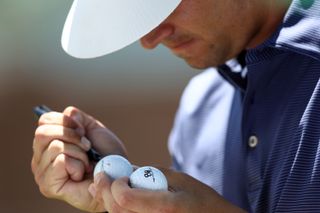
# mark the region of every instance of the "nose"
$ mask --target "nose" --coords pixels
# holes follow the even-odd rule
[[[141,39],[140,41],[143,47],[147,49],[153,49],[165,39],[169,37],[174,34],[174,29],[173,25],[167,24],[161,24],[156,28],[142,38]]]

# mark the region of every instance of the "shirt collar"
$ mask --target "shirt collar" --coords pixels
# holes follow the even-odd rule
[[[320,60],[320,0],[293,0],[284,18],[282,23],[271,37],[262,44],[248,52],[256,53],[257,51],[261,53],[261,50],[268,47],[274,47],[280,50],[287,50],[295,52]],[[246,62],[250,63],[250,59]]]
[[[244,92],[246,88],[247,81],[246,77],[247,73],[247,68],[245,63],[246,51],[243,51],[235,58],[228,61],[224,64],[217,67],[217,69],[221,76],[227,80],[230,84]]]

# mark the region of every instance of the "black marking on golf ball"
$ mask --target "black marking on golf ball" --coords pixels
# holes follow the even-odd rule
[[[101,171],[105,172],[104,171],[104,160],[102,160],[101,165]]]
[[[155,182],[155,178],[153,172],[151,168],[147,168],[149,169],[144,170],[144,177],[147,178],[152,177],[153,178],[153,182]]]

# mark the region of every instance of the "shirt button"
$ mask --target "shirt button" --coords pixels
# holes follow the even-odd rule
[[[258,141],[259,142],[257,137],[253,135],[252,137],[251,135],[248,141],[248,144],[250,148],[254,148],[258,145]]]

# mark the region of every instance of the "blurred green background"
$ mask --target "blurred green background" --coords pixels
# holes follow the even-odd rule
[[[23,212],[30,213],[44,212],[49,213],[65,213],[81,212],[61,202],[47,199],[40,194],[32,176],[30,165],[32,154],[32,144],[33,136],[36,125],[36,119],[32,112],[34,105],[45,104],[58,111],[63,110],[66,106],[74,105],[93,115],[115,132],[124,142],[128,149],[130,160],[139,165],[155,165],[170,166],[170,160],[167,150],[167,140],[181,93],[190,78],[197,73],[163,47],[159,47],[155,50],[149,51],[142,49],[138,42],[122,50],[105,57],[89,60],[81,60],[73,58],[64,53],[60,45],[60,36],[64,22],[72,1],[8,0],[0,0],[0,119],[1,142],[0,203],[0,212],[13,213]]]

